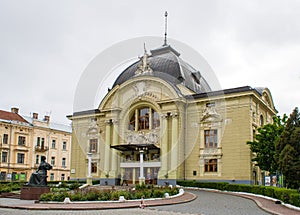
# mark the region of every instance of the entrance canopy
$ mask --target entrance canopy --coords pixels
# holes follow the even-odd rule
[[[153,144],[124,144],[120,145],[110,146],[110,147],[120,151],[138,151],[143,149],[146,150],[160,150],[160,148],[159,148]]]

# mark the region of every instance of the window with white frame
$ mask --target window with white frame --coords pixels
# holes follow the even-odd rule
[[[66,167],[66,158],[62,158],[62,167]]]

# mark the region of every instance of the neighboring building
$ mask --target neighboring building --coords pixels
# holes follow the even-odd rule
[[[46,156],[48,162],[52,164],[53,168],[52,170],[48,171],[48,180],[67,180],[70,176],[70,162],[71,140],[71,127],[67,125],[59,124],[51,122],[49,116],[45,116],[42,120],[38,119],[38,113],[33,113],[32,117],[20,116],[18,108],[12,108],[10,112],[0,110],[0,152],[1,156],[0,173],[0,180],[20,180],[25,181],[29,180],[31,173],[36,171],[41,160],[41,156]]]
[[[266,123],[272,123],[272,117],[276,112],[270,91],[266,88],[254,88],[247,86],[219,91],[212,91],[209,85],[200,72],[181,59],[178,52],[167,44],[157,49],[151,51],[151,56],[146,53],[140,60],[132,64],[121,73],[97,109],[73,113],[70,117],[73,126],[71,162],[71,179],[86,179],[90,170],[92,178],[99,179],[101,184],[118,184],[121,177],[125,177],[129,183],[137,183],[141,181],[162,185],[167,183],[176,184],[176,180],[223,181],[234,183],[257,184],[262,182],[262,176],[260,170],[251,160],[254,156],[246,142],[252,140],[256,128]],[[91,154],[91,164],[88,169],[89,154]]]

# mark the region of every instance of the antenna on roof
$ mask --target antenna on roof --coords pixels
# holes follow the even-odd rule
[[[164,42],[163,46],[167,46],[167,19],[168,13],[169,12],[165,11],[165,31],[164,38]]]

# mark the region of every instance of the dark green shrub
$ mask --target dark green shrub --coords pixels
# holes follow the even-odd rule
[[[60,193],[54,193],[52,197],[52,201],[61,202],[63,202],[66,197],[69,197],[69,194],[67,192],[64,192]]]
[[[252,193],[256,194],[265,195],[265,187],[256,185],[254,187],[253,185],[250,191]]]
[[[53,193],[49,192],[51,193],[45,193],[40,196],[40,201],[52,201]]]
[[[77,189],[82,185],[76,181],[77,182],[69,184],[69,189],[72,190]]]
[[[274,189],[273,187],[264,187],[264,195],[272,198],[275,198]]]
[[[157,189],[153,191],[153,198],[160,198],[164,197],[164,193],[165,193],[163,190]]]
[[[83,201],[82,198],[82,193],[80,192],[75,192],[77,193],[72,193],[74,194],[70,195],[70,200],[73,201]]]
[[[295,206],[300,207],[300,194],[295,193],[291,193],[290,196],[289,203]]]

